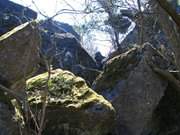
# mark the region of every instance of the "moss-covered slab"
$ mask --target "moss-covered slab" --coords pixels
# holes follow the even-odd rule
[[[82,78],[76,76],[70,72],[61,70],[60,68],[55,70],[51,71],[50,79],[47,81],[48,73],[41,74],[28,80],[27,83],[27,88],[28,100],[31,106],[35,109],[35,108],[39,111],[41,107],[43,100],[44,91],[48,90],[47,102],[46,127],[44,133],[45,135],[49,135],[53,133],[53,135],[65,134],[74,135],[102,135],[109,132],[113,124],[114,109],[111,104],[100,95],[99,95],[91,89],[90,89]]]

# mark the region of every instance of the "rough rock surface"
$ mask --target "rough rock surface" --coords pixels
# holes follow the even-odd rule
[[[72,71],[71,70],[72,66],[78,64],[80,64],[85,67],[92,68],[97,68],[96,62],[95,61],[81,46],[80,42],[72,33],[65,31],[62,30],[61,27],[54,22],[52,21],[50,21],[45,23],[46,24],[45,26],[43,25],[41,26],[42,44],[42,53],[48,57],[52,57],[54,59],[53,60],[52,64],[54,68],[60,68],[68,70]]]
[[[1,84],[5,85],[7,87],[12,87],[12,89],[18,89],[17,85],[20,83],[21,87],[23,85],[22,80],[23,78],[26,79],[30,76],[37,67],[37,63],[39,62],[39,53],[38,51],[40,43],[40,39],[38,30],[36,26],[36,22],[28,22],[17,27],[5,34],[0,37],[0,63],[1,61],[0,68],[0,76]]]
[[[99,70],[100,68],[100,71],[103,67],[103,61],[105,58],[106,57],[102,56],[101,52],[97,52],[95,55],[95,59],[97,63],[98,67]]]
[[[0,0],[0,35],[1,35],[11,30],[17,26],[28,21],[33,20],[31,19],[36,19],[37,15],[37,13],[26,7],[24,7],[20,5],[15,3],[8,0]]]
[[[75,35],[75,37],[78,41],[82,40],[80,38],[80,35],[74,30],[72,26],[66,23],[61,22],[52,20],[48,20],[50,21],[43,21],[40,27],[43,29],[48,30],[52,33],[71,33],[74,37]]]
[[[73,65],[71,71],[72,69],[72,71],[75,75],[80,76],[85,79],[88,85],[91,86],[96,77],[102,72],[96,69],[91,68],[87,68],[81,65]]]
[[[39,58],[39,54],[38,49],[40,44],[40,40],[39,33],[36,27],[36,23],[34,22],[29,22],[31,23],[26,23],[21,25],[17,27],[5,34],[0,37],[0,84],[12,89],[13,90],[18,90],[18,94],[22,94],[25,93],[22,88],[25,88],[25,78],[26,80],[30,76],[37,66]],[[9,95],[4,93],[4,91],[0,89],[0,135],[18,135],[20,134],[20,130],[19,126],[17,122],[14,118],[15,114],[15,111],[10,101]]]
[[[119,15],[114,15],[108,18],[107,23],[108,24],[113,27],[113,28],[119,32],[124,34],[125,32],[126,34],[126,30],[127,31],[129,26],[131,25],[131,21],[125,16],[123,15],[125,14],[121,14]]]
[[[0,103],[0,135],[19,135],[19,129],[18,125],[15,121],[14,119],[13,121],[13,114],[14,112],[8,107],[9,106],[1,102]]]
[[[43,135],[51,135],[53,132],[53,135],[66,135],[64,134],[73,135],[102,135],[106,134],[110,131],[113,124],[114,109],[111,104],[100,95],[96,94],[93,90],[88,87],[83,79],[79,77],[74,76],[71,72],[60,70],[62,69],[51,70],[50,80],[48,82],[47,111],[46,109],[46,125]],[[43,92],[47,87],[47,81],[48,73],[44,73],[32,78],[27,81],[27,88],[28,100],[31,106],[36,110],[41,107],[42,103],[42,98]]]
[[[142,134],[143,135],[179,135],[180,133],[180,107],[179,109],[180,103],[180,93],[173,89],[172,86],[169,85],[165,92],[165,93],[156,109],[154,110],[152,119],[147,126]]]
[[[141,48],[136,47],[127,52],[117,56],[109,60],[105,66],[104,72],[99,76],[94,84],[94,88],[100,93],[104,95],[108,99],[109,99],[115,108],[117,112],[117,127],[116,134],[129,135],[141,135],[148,122],[152,119],[152,115],[163,95],[167,87],[167,82],[161,78],[153,72],[150,65],[155,65],[163,69],[167,69],[171,65],[163,56],[163,55],[150,45],[146,45]]]
[[[167,38],[165,34],[161,29],[160,25],[157,21],[156,18],[157,17],[152,14],[153,15],[144,15],[143,20],[143,43],[148,42],[152,44],[155,48],[161,48],[162,46],[167,48],[171,49],[171,44],[170,43]],[[136,25],[135,25],[134,29],[127,29],[129,30],[129,34],[126,37],[120,44],[120,45],[123,49],[131,47],[135,44],[138,44],[140,40],[139,37],[139,33],[141,26],[140,27],[140,23],[141,22],[137,21],[141,19],[136,19],[135,14],[139,14],[134,12],[129,9],[129,14],[131,14],[131,16],[125,13],[125,16],[129,17]],[[171,50],[171,51],[169,50],[171,52],[173,51]]]

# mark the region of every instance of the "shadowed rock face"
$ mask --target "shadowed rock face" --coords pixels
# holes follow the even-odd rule
[[[64,134],[73,135],[102,135],[106,134],[110,132],[113,124],[114,109],[111,104],[100,95],[99,95],[86,85],[85,81],[81,78],[76,76],[70,72],[61,70],[62,69],[52,70],[50,79],[48,83],[48,89],[46,119],[46,125],[43,135],[51,135],[53,132],[53,135],[66,135]],[[27,81],[27,88],[28,100],[31,107],[36,111],[41,109],[43,92],[46,89],[48,73],[44,73],[39,75],[32,78]]]
[[[63,30],[59,24],[58,26],[59,23],[52,21],[48,21],[46,22],[42,22],[45,23],[41,25],[42,44],[42,48],[41,49],[43,54],[47,56],[48,57],[52,57],[53,59],[52,65],[56,68],[60,68],[72,71],[71,69],[73,65],[81,64],[82,66],[90,68],[97,68],[96,62],[95,61],[82,47],[77,37],[77,33],[74,35],[73,36],[74,31],[72,30],[68,32],[68,30],[64,29]],[[63,28],[66,28],[64,23]],[[68,24],[67,27],[69,26]]]
[[[52,59],[52,65],[54,69],[59,68],[71,71],[72,72],[79,76],[83,77],[89,83],[87,84],[92,84],[99,72],[99,71],[96,70],[98,67],[96,62],[86,51],[81,45],[80,41],[79,36],[73,29],[70,25],[58,22],[53,21],[49,20],[51,21],[46,21],[41,24],[40,29],[41,27],[42,45],[41,50],[44,55],[50,59]],[[39,73],[45,72],[46,71],[45,66],[42,59],[40,70],[39,68]]]
[[[91,68],[87,68],[81,65],[73,65],[71,71],[72,69],[72,71],[75,75],[83,77],[86,81],[89,86],[91,86],[96,77],[101,73],[101,71]]]
[[[0,68],[0,77],[2,81],[6,82],[8,88],[9,86],[16,85],[20,80],[20,83],[23,79],[27,79],[36,69],[39,61],[39,53],[38,51],[40,43],[40,39],[38,30],[35,22],[30,22],[32,23],[26,23],[21,25],[17,27],[11,31],[5,34],[0,37],[0,63],[1,61]],[[13,88],[18,88],[15,86],[13,86]],[[23,83],[20,84],[23,85]]]
[[[102,55],[100,52],[97,52],[95,55],[95,59],[97,63],[98,67],[98,69],[102,70],[103,68],[103,60],[105,60],[105,57],[103,56]]]
[[[165,33],[163,32],[159,23],[157,20],[156,16],[154,14],[150,15],[144,15],[143,20],[143,43],[150,42],[154,47],[159,48],[163,45],[164,46],[167,48],[171,49],[171,45],[167,38]],[[138,44],[140,40],[139,34],[141,27],[139,24],[141,19],[137,19],[135,16],[135,15],[138,16],[137,12],[136,14],[131,13],[132,16],[128,15],[128,13],[123,13],[122,11],[123,14],[128,16],[136,25],[137,26],[133,27],[135,28],[130,30],[128,35],[125,38],[120,44],[120,45],[123,49],[131,47],[135,44]],[[130,10],[129,8],[129,12],[133,12]]]
[[[117,129],[116,134],[129,135],[141,135],[141,134],[148,123],[151,119],[154,111],[158,105],[167,87],[167,82],[163,80],[158,75],[153,72],[149,64],[153,64],[162,69],[167,69],[171,64],[155,49],[151,45],[146,45],[141,48],[134,48],[127,52],[117,56],[111,59],[106,63],[104,71],[97,79],[94,84],[94,88],[100,93],[104,95],[108,99],[109,99],[115,108],[117,112],[117,117],[116,115],[117,123]]]
[[[39,54],[38,50],[40,45],[40,39],[38,30],[35,22],[29,22],[31,23],[26,23],[21,25],[17,27],[5,34],[0,37],[0,84],[12,89],[13,90],[19,95],[25,93],[24,89],[25,87],[25,79],[28,79],[36,69],[39,62]],[[13,106],[12,108],[11,100],[9,96],[10,95],[5,95],[3,90],[0,89],[0,135],[19,135],[20,133],[19,127],[17,121],[15,121],[15,114]]]
[[[52,20],[43,22],[41,26],[39,26],[43,29],[47,30],[52,33],[71,33],[78,41],[82,40],[79,38],[81,38],[79,34],[74,30],[72,26],[66,23],[55,21],[50,21]]]
[[[125,34],[127,32],[128,28],[131,24],[130,18],[129,20],[128,17],[121,15],[115,15],[110,17],[109,16],[108,23],[109,25],[110,23],[110,27],[111,26],[117,31],[123,34]]]
[[[26,7],[24,7],[20,5],[15,3],[8,0],[1,0],[0,3],[0,35],[1,35],[11,30],[17,26],[28,21],[33,20],[31,19],[36,19],[37,17],[37,13]]]
[[[0,103],[0,135],[19,135],[19,129],[18,124],[14,121],[13,120],[13,111],[10,109],[9,108],[7,105],[1,102]]]
[[[156,109],[155,109],[153,113],[152,120],[150,121],[142,134],[143,135],[179,135],[180,133],[180,107],[179,109],[180,103],[180,93],[174,89],[173,89],[171,85],[168,85],[168,88],[167,88],[165,93]]]

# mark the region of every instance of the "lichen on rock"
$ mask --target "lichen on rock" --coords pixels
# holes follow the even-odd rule
[[[46,126],[49,127],[45,129],[44,133],[47,135],[52,132],[57,132],[53,135],[55,135],[61,132],[71,132],[69,131],[78,129],[82,133],[78,132],[78,135],[84,134],[87,135],[101,135],[110,131],[112,126],[114,113],[114,109],[111,104],[100,95],[99,95],[90,88],[87,85],[83,79],[75,76],[75,75],[68,71],[64,71],[60,69],[55,69],[57,70],[52,70],[50,75],[50,79],[48,81],[48,73],[41,74],[32,78],[27,81],[27,90],[28,100],[33,109],[38,107],[39,111],[43,101],[42,99],[43,97],[43,92],[48,89],[47,102],[47,122]],[[68,125],[69,128],[65,130],[63,127],[64,124]],[[111,123],[111,125],[108,124]]]

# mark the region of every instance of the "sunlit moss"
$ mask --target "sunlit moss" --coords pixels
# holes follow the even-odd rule
[[[31,105],[38,105],[42,104],[42,93],[46,90],[48,89],[48,95],[47,97],[48,101],[47,101],[49,106],[56,105],[61,105],[68,108],[70,107],[77,108],[86,108],[95,103],[101,103],[101,104],[109,109],[113,109],[112,105],[101,96],[96,93],[91,89],[90,89],[82,78],[76,76],[70,72],[61,70],[62,69],[52,70],[49,81],[48,78],[48,73],[45,73],[32,78],[27,81],[27,89],[28,99]]]

